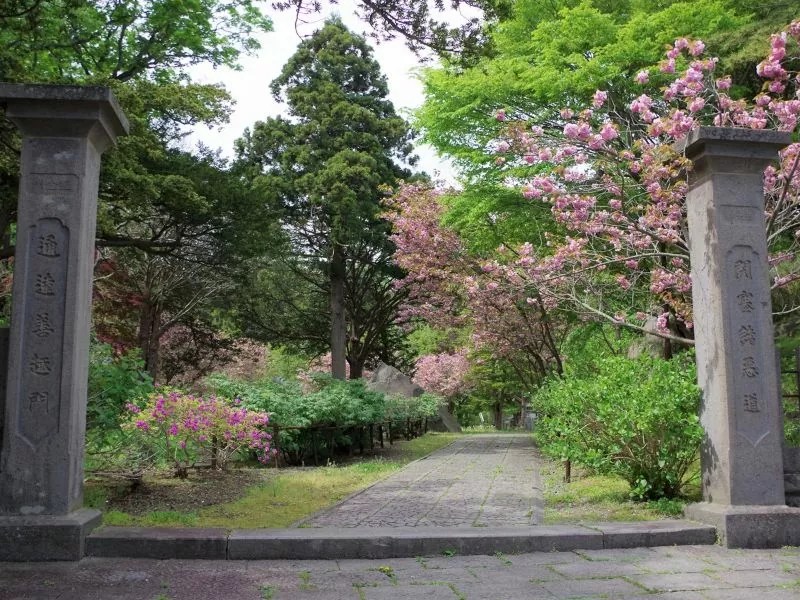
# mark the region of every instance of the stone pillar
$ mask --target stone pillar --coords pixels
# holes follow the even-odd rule
[[[0,84],[0,101],[6,105],[6,117],[17,125],[23,137],[5,415],[0,460],[0,560],[44,560],[81,558],[85,533],[98,522],[98,512],[82,509],[83,465],[92,279],[100,156],[129,125],[109,89],[96,87]]]
[[[692,271],[694,319],[699,384],[703,392],[700,417],[705,433],[701,454],[703,502],[687,508],[687,516],[716,525],[721,540],[730,547],[777,547],[800,542],[800,511],[785,507],[782,455],[783,435],[781,400],[773,332],[764,212],[763,173],[766,166],[777,161],[778,151],[792,141],[788,133],[728,128],[702,127],[690,133],[678,146],[695,164],[690,176],[687,206]]]

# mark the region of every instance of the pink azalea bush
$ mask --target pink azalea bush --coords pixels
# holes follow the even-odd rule
[[[691,284],[685,206],[689,161],[675,150],[673,144],[699,125],[797,131],[800,114],[800,74],[788,70],[800,55],[800,21],[793,22],[787,30],[771,37],[771,53],[756,69],[764,81],[762,90],[750,103],[730,96],[731,78],[716,75],[717,59],[707,56],[704,42],[680,38],[669,48],[658,70],[675,76],[658,97],[642,94],[625,101],[599,89],[590,105],[582,110],[563,109],[551,119],[537,119],[537,125],[502,114],[508,125],[504,138],[495,147],[503,163],[531,164],[537,173],[520,189],[525,199],[549,204],[562,233],[549,235],[544,249],[526,244],[486,266],[496,275],[493,281],[476,284],[533,291],[528,301],[548,307],[568,305],[586,318],[603,318],[638,329],[650,314],[658,317],[658,328],[664,336],[692,337]],[[796,210],[800,196],[800,144],[792,144],[781,152],[779,165],[765,170],[765,225],[771,250],[772,288],[785,288],[800,278],[800,211]],[[639,85],[647,84],[651,73],[643,70],[634,79]]]
[[[255,452],[260,462],[266,462],[273,453],[271,446],[271,436],[266,429],[270,419],[266,413],[249,410],[241,406],[239,402],[212,395],[205,398],[177,391],[164,391],[150,395],[144,408],[132,403],[127,405],[128,417],[122,428],[132,432],[146,444],[155,449],[158,457],[174,464],[177,474],[185,476],[187,469],[195,464],[200,456],[215,456],[218,467],[224,467],[233,455],[243,450],[251,450]]]

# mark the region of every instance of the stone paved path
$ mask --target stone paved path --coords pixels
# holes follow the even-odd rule
[[[530,525],[541,524],[543,505],[536,453],[530,435],[489,435],[466,436],[420,460],[412,463],[397,473],[338,505],[303,521],[303,526],[322,527],[371,527],[458,526],[471,525],[476,527]]]
[[[777,550],[729,550],[716,546],[682,546],[509,555],[325,561],[226,561],[126,559],[87,559],[74,563],[0,563],[0,600],[456,600],[607,599],[644,600],[795,600],[800,599],[800,547]]]

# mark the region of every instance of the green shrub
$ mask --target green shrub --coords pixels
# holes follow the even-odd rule
[[[138,349],[117,356],[109,344],[93,343],[90,348],[87,413],[87,429],[107,431],[117,429],[127,404],[137,399],[145,397],[154,390],[152,379],[146,371]]]
[[[692,353],[684,353],[669,361],[644,356],[635,360],[619,357],[606,357],[596,361],[595,372],[551,380],[534,396],[533,405],[538,417],[535,427],[536,438],[543,452],[555,458],[572,460],[603,474],[616,474],[628,481],[635,499],[652,499],[677,497],[682,494],[688,471],[696,458],[702,435],[698,414],[700,392],[695,383],[695,369]]]
[[[327,376],[314,376],[316,391],[305,393],[298,382],[278,379],[256,382],[246,382],[233,380],[220,375],[214,375],[206,379],[207,384],[219,394],[240,399],[247,408],[269,413],[273,424],[284,427],[335,426],[348,427],[380,422],[384,417],[384,397],[382,393],[369,390],[361,380],[340,381]]]
[[[437,415],[439,405],[443,399],[433,394],[425,393],[418,397],[396,396],[387,396],[385,400],[385,421],[398,422],[406,421],[407,419],[416,420],[433,417]]]
[[[249,409],[269,413],[271,425],[280,427],[277,445],[290,462],[301,463],[311,457],[332,457],[337,448],[349,447],[357,442],[363,433],[359,428],[372,424],[389,421],[405,423],[407,419],[416,420],[435,415],[438,408],[439,398],[430,394],[414,398],[385,397],[382,393],[368,389],[362,380],[336,380],[325,374],[313,374],[311,383],[313,391],[305,393],[299,382],[276,378],[254,382],[237,381],[216,373],[206,379],[206,384],[218,394],[240,399],[243,406]],[[293,429],[300,428],[322,428],[317,432]]]
[[[126,418],[126,406],[148,396],[154,389],[152,379],[146,371],[138,350],[116,355],[109,344],[91,343],[90,352],[86,425],[86,461],[88,470],[113,471],[138,471],[142,467],[137,446],[121,428],[120,424]]]

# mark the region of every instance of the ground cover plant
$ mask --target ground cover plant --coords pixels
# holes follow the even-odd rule
[[[683,508],[687,502],[700,500],[699,480],[695,479],[686,489],[686,497],[682,499],[662,499],[644,502],[632,500],[630,484],[618,475],[602,475],[581,467],[573,468],[570,482],[565,482],[563,463],[542,456],[540,464],[540,473],[545,504],[544,509],[544,524],[575,523],[592,523],[608,521],[633,521],[656,520],[681,516]]]

